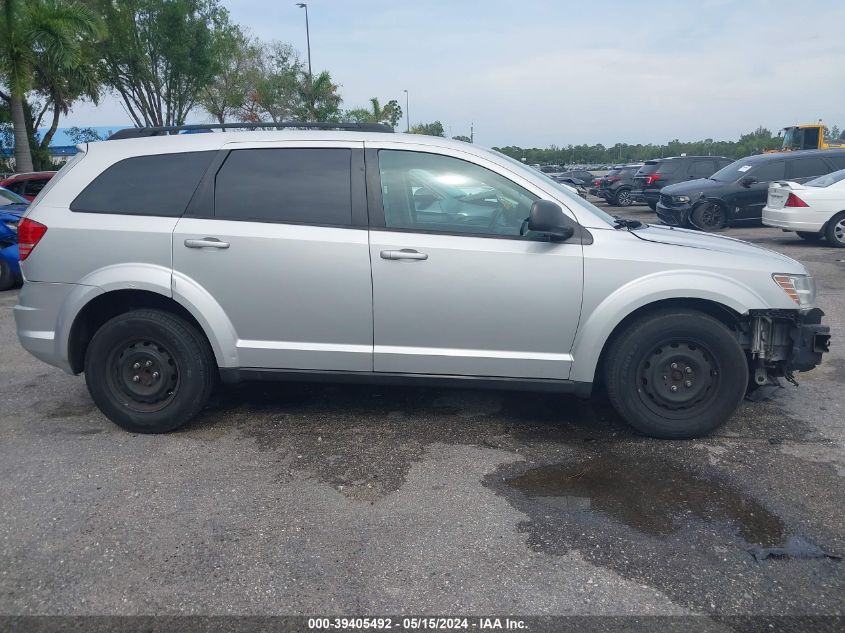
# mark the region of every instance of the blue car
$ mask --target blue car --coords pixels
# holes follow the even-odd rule
[[[6,290],[20,282],[21,276],[18,251],[18,235],[17,230],[18,224],[29,203],[26,199],[0,186],[0,291]]]

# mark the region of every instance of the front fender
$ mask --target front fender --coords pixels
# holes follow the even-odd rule
[[[617,326],[631,313],[650,304],[665,300],[688,299],[706,300],[725,306],[740,314],[746,314],[749,310],[769,307],[764,299],[749,287],[729,277],[717,273],[698,271],[670,271],[656,273],[639,278],[620,287],[601,301],[589,314],[583,316],[573,346],[573,363],[570,379],[576,381],[593,382],[598,361],[606,342]]]

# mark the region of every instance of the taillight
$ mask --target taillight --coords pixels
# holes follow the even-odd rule
[[[38,243],[47,232],[47,226],[27,218],[23,218],[18,225],[18,242],[19,260],[22,261],[26,260]]]
[[[661,176],[657,174],[654,174],[646,176],[646,180],[645,184],[650,185],[654,183],[659,180]]]
[[[785,207],[807,207],[809,206],[800,198],[793,193],[790,193],[785,204]]]

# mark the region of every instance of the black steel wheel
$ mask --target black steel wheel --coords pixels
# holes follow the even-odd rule
[[[695,206],[690,214],[690,222],[694,227],[704,231],[717,231],[725,228],[727,221],[727,214],[725,209],[722,205],[715,202],[708,201],[704,201]]]
[[[185,424],[201,410],[210,396],[217,378],[217,370],[212,351],[204,337],[194,326],[176,315],[160,310],[136,310],[115,317],[100,327],[94,335],[86,351],[85,366],[86,382],[93,400],[106,416],[121,427],[134,432],[159,433],[174,430]]]
[[[710,432],[725,422],[739,405],[745,394],[748,378],[747,360],[734,335],[723,323],[704,313],[681,309],[668,309],[644,316],[634,321],[612,339],[605,360],[605,380],[609,397],[617,411],[637,430],[655,437],[681,439],[699,437]]]

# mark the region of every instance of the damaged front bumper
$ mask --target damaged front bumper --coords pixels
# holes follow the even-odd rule
[[[746,348],[750,351],[754,383],[763,385],[782,377],[796,384],[794,373],[809,371],[821,363],[823,354],[829,351],[830,337],[830,327],[820,324],[824,313],[818,307],[805,312],[782,310],[760,310],[751,312],[747,330],[744,328],[744,336],[748,337]]]

